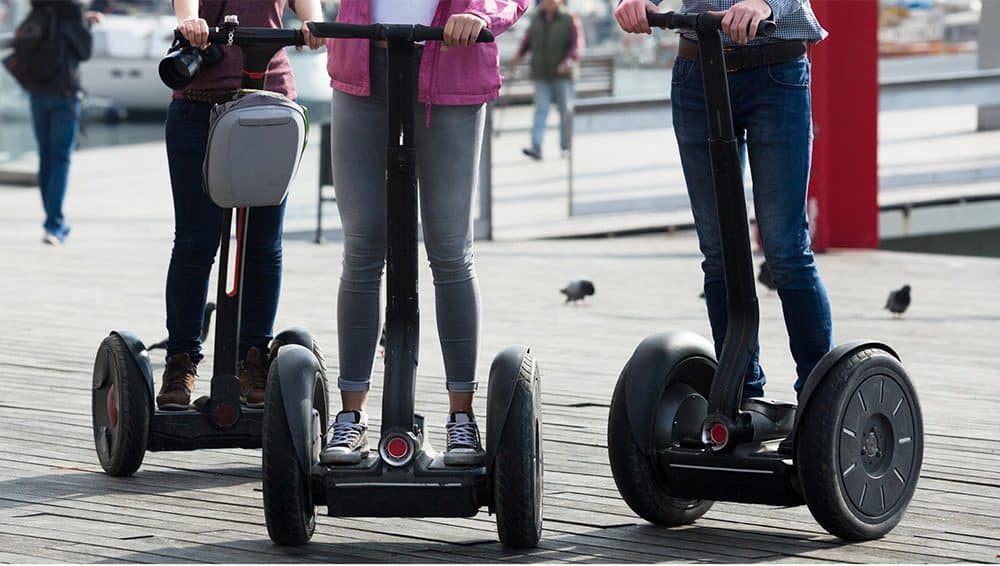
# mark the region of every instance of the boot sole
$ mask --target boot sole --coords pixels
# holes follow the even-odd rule
[[[368,457],[370,450],[367,446],[347,453],[321,453],[320,458],[320,463],[328,465],[335,465],[358,464],[363,459]]]

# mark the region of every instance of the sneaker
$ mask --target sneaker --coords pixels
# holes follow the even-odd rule
[[[58,246],[62,245],[62,241],[54,234],[46,231],[43,236],[42,243],[53,246]]]
[[[197,377],[197,364],[191,362],[190,354],[184,353],[178,353],[169,357],[164,371],[161,388],[156,398],[157,407],[162,410],[184,410],[189,408],[191,395],[193,391]]]
[[[485,452],[482,448],[478,426],[473,416],[465,412],[456,412],[451,414],[446,424],[447,436],[447,448],[444,454],[444,461],[445,465],[464,466],[482,465],[485,461]]]
[[[242,405],[252,408],[262,408],[265,403],[267,379],[270,361],[267,354],[256,348],[251,347],[247,353],[246,359],[240,362],[237,373],[240,384]]]
[[[361,411],[349,410],[338,413],[328,432],[329,438],[328,444],[320,455],[320,462],[324,464],[356,464],[368,456],[369,448],[367,438],[367,415]]]
[[[565,160],[569,158],[570,156],[570,150],[568,149],[562,149],[561,152],[561,158]]]
[[[537,161],[542,160],[542,155],[540,149],[532,147],[530,148],[523,148],[522,151],[523,154]]]

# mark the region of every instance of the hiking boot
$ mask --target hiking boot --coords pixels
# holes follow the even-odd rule
[[[241,397],[242,404],[251,408],[262,408],[265,402],[267,379],[270,362],[266,353],[252,347],[247,352],[246,360],[240,362],[238,369],[238,378],[240,383]]]
[[[368,456],[369,450],[367,438],[367,415],[359,411],[349,410],[339,412],[329,429],[329,443],[320,455],[320,462],[324,464],[356,464]]]
[[[464,466],[482,465],[485,461],[485,452],[482,448],[478,426],[473,416],[465,412],[455,412],[450,415],[446,424],[447,436],[447,447],[443,457],[445,465]]]
[[[179,353],[168,357],[162,380],[162,384],[159,393],[156,398],[157,407],[162,410],[184,410],[189,408],[191,395],[194,389],[197,376],[197,364],[192,363],[189,353]]]

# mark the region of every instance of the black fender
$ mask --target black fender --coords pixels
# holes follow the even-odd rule
[[[273,338],[272,344],[277,343],[281,346],[295,344],[302,346],[308,349],[312,349],[313,345],[313,338],[310,332],[306,328],[299,326],[293,326],[283,330]]]
[[[311,476],[312,460],[312,452],[309,443],[311,438],[313,401],[312,397],[321,369],[318,362],[310,349],[298,344],[289,344],[280,348],[276,358],[272,361],[269,372],[269,379],[279,379],[283,405],[287,416],[287,422],[301,471],[307,477]]]
[[[126,347],[130,354],[132,359],[142,374],[148,386],[149,398],[150,403],[153,404],[155,397],[155,389],[152,370],[148,351],[143,343],[136,334],[126,330],[111,330],[110,335],[117,336]],[[99,376],[95,374],[92,389],[97,390],[104,386],[106,376]]]
[[[810,399],[815,390],[830,371],[840,360],[847,358],[862,350],[872,348],[882,350],[901,361],[900,357],[895,350],[886,344],[875,340],[857,339],[837,345],[820,359],[808,376],[798,396],[798,403],[793,430],[797,430],[802,416],[806,410]]]
[[[706,370],[703,374],[682,380],[707,399],[717,362],[713,346],[707,339],[691,331],[675,330],[649,336],[638,345],[622,372],[619,381],[624,380],[625,402],[629,423],[636,445],[646,452],[652,451],[654,444],[654,429],[656,412],[666,387],[679,377],[674,370],[683,360],[694,358],[706,360]]]
[[[492,477],[494,470],[497,448],[503,432],[518,381],[524,381],[529,390],[533,390],[538,373],[537,365],[527,346],[515,345],[506,348],[495,357],[490,368],[487,398],[487,424],[486,431],[487,473]],[[537,411],[541,400],[536,398],[534,402]]]

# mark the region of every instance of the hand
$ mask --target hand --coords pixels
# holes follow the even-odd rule
[[[736,43],[744,45],[755,38],[759,23],[771,16],[772,12],[770,5],[764,0],[744,0],[737,3],[725,12],[709,12],[715,15],[724,15],[722,22],[722,31],[730,36]]]
[[[99,24],[103,22],[104,16],[102,12],[88,10],[83,13],[84,20],[91,24]]]
[[[305,43],[311,50],[315,50],[325,45],[325,39],[316,37],[313,36],[307,26],[308,21],[303,21],[301,28],[305,41]],[[296,46],[296,50],[302,51],[303,46]]]
[[[475,15],[460,13],[451,15],[445,24],[443,37],[444,51],[451,47],[463,47],[475,44],[480,32],[486,27],[487,23],[481,18]]]
[[[570,75],[570,64],[565,61],[559,64],[557,68],[557,73],[560,75]]]
[[[198,17],[192,17],[181,22],[178,28],[183,37],[194,47],[201,49],[207,48],[209,44],[208,40],[209,30],[206,20]]]
[[[657,8],[653,3],[648,0],[623,0],[617,7],[614,12],[615,17],[623,31],[630,33],[643,33],[650,34],[651,30],[647,20],[646,12],[656,12]]]

